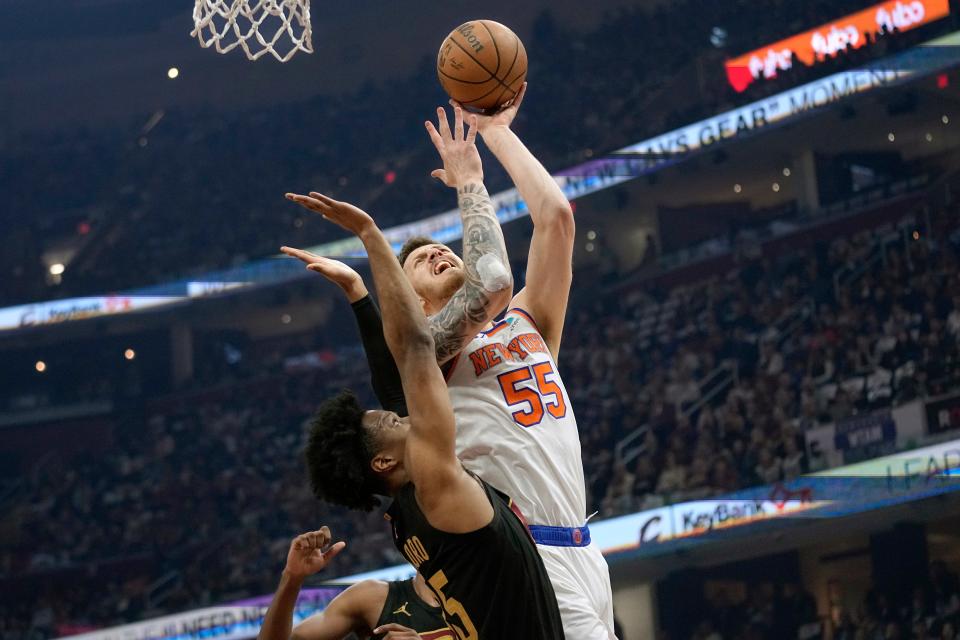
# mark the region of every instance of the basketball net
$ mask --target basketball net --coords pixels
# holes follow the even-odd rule
[[[250,60],[255,60],[270,52],[279,62],[288,62],[297,51],[312,53],[311,29],[309,0],[195,0],[193,36],[197,38],[204,48],[215,46],[217,52],[226,53],[240,46]]]

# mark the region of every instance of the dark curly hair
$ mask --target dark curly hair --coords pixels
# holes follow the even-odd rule
[[[370,467],[370,462],[376,452],[376,443],[361,423],[365,412],[353,392],[346,390],[324,402],[311,421],[309,437],[305,453],[312,491],[318,499],[357,510],[370,511],[381,503],[377,495],[386,493],[383,484]]]
[[[398,256],[401,267],[403,267],[406,260],[412,252],[424,246],[435,244],[437,244],[433,239],[426,236],[415,236],[406,240]]]

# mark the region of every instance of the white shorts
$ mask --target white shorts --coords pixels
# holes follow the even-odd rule
[[[585,547],[564,547],[537,545],[557,598],[566,640],[615,640],[613,616],[612,591],[607,563],[595,543]]]

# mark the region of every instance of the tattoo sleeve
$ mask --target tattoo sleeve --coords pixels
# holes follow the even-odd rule
[[[482,183],[470,183],[457,188],[458,201],[463,223],[463,258],[466,277],[464,284],[439,312],[430,318],[430,327],[435,343],[438,363],[443,364],[459,353],[474,336],[501,311],[500,304],[505,304],[503,295],[485,291],[476,264],[485,254],[492,254],[509,268],[509,262],[502,233],[492,201]]]

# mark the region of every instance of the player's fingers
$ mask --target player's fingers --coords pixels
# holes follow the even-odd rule
[[[460,141],[464,140],[464,131],[463,110],[459,107],[455,107],[454,110],[455,121],[454,128],[454,141]]]
[[[323,526],[317,531],[319,539],[321,542],[321,547],[326,546],[329,542],[332,536],[330,530],[327,526]]]
[[[395,623],[388,623],[377,628],[373,630],[375,634],[379,634],[391,632],[410,632],[414,630],[399,624]]]
[[[334,273],[337,266],[337,262],[321,256],[314,256],[307,266],[307,268],[324,274],[325,275]]]
[[[284,246],[280,249],[282,253],[288,256],[296,258],[306,263],[311,263],[316,262],[321,258],[307,251],[290,247]]]
[[[345,548],[346,544],[344,541],[339,541],[331,546],[327,551],[322,554],[324,561],[330,561],[335,557]]]
[[[326,266],[321,263],[311,263],[306,266],[306,269],[320,274],[325,277],[332,278],[333,274],[328,270]]]
[[[308,196],[296,194],[288,194],[287,198],[297,203],[306,208],[321,214],[325,214],[328,207],[319,200],[315,198]]]
[[[528,83],[524,82],[522,85],[520,90],[517,94],[512,102],[511,107],[515,108],[519,108],[524,98],[527,89]]]
[[[469,120],[469,128],[467,132],[466,138],[466,142],[470,144],[474,144],[476,139],[478,126],[478,119],[476,115],[470,115]]]
[[[324,194],[315,191],[311,191],[310,196],[315,199],[327,206],[332,207],[342,203]]]
[[[299,204],[307,205],[311,199],[308,195],[293,193],[288,193],[284,195],[288,199],[298,203]]]
[[[309,548],[309,541],[306,534],[302,534],[294,538],[292,545],[297,549],[302,549]]]
[[[309,535],[311,548],[315,550],[321,548],[320,540],[319,540],[317,532],[311,532]]]
[[[442,137],[432,122],[426,121],[425,123],[425,127],[431,140],[438,151],[442,151],[444,146],[444,142]]]
[[[444,141],[451,139],[451,133],[445,109],[442,107],[438,107],[437,110],[439,132]]]
[[[446,183],[446,174],[445,170],[441,169],[436,169],[431,172],[431,177],[435,178],[442,181],[442,182]]]
[[[454,99],[451,98],[448,102],[452,107],[456,108],[458,107],[462,109],[464,108],[462,104],[458,101]]]

